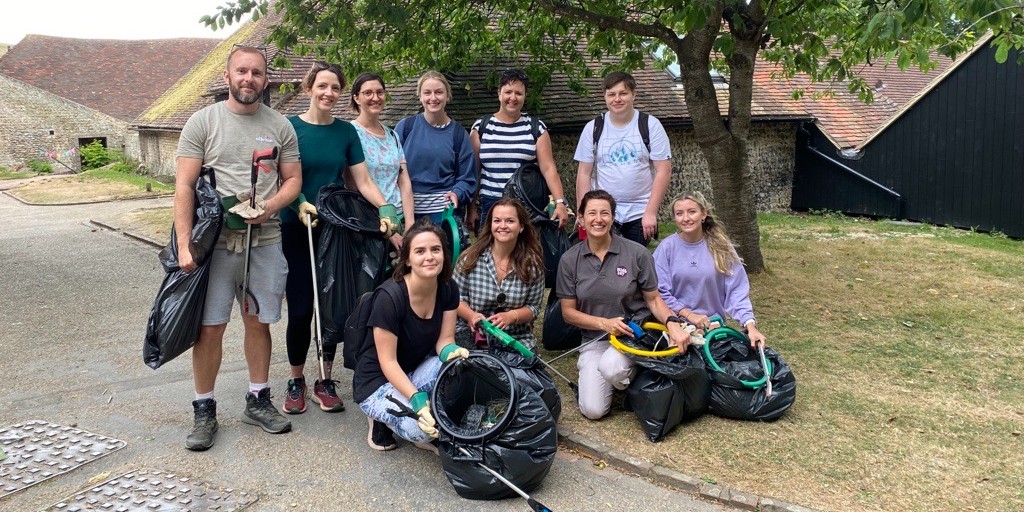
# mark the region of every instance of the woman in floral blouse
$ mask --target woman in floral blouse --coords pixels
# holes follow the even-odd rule
[[[484,224],[488,229],[482,230],[479,238],[459,259],[454,277],[461,293],[456,330],[456,342],[467,348],[483,343],[478,324],[480,320],[486,319],[528,347],[535,348],[537,341],[532,332],[532,325],[540,310],[544,287],[545,268],[537,234],[524,207],[514,199],[502,198],[489,210]]]

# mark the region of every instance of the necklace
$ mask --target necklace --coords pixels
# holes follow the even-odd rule
[[[372,135],[378,138],[384,138],[386,135],[386,130],[384,129],[382,124],[378,122],[376,126],[371,127],[364,124],[357,119],[355,122],[366,131]]]

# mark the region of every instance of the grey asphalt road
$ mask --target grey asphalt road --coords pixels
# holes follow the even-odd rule
[[[168,199],[117,202],[63,207],[27,206],[0,194],[0,409],[0,427],[36,418],[80,428],[127,441],[127,448],[66,474],[0,500],[1,510],[37,510],[89,486],[88,478],[107,472],[115,475],[142,468],[156,468],[259,494],[254,510],[528,510],[523,500],[481,502],[459,499],[444,476],[437,457],[407,445],[388,453],[377,453],[366,447],[366,419],[352,403],[345,412],[329,415],[312,407],[303,415],[292,417],[294,432],[273,436],[239,421],[247,383],[238,318],[230,324],[225,343],[225,357],[217,387],[220,427],[216,445],[206,453],[185,451],[182,441],[191,425],[191,359],[186,355],[154,372],[141,362],[141,344],[148,312],[163,275],[153,248],[88,223],[89,219],[114,219],[118,213],[139,208],[170,204]],[[706,511],[726,509],[609,469],[598,469],[588,460],[561,450],[551,472],[534,496],[555,510]],[[279,405],[288,369],[283,346],[283,324],[274,325],[275,346],[271,377]],[[338,375],[344,395],[350,396],[351,372]],[[307,375],[316,374],[311,363]]]

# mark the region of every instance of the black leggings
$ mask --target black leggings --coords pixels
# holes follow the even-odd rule
[[[311,326],[313,318],[313,293],[307,227],[300,222],[281,223],[282,244],[283,252],[289,268],[286,286],[286,294],[288,317],[286,332],[286,342],[289,364],[293,366],[304,366],[311,342]],[[334,361],[336,346],[324,347],[324,361]],[[313,228],[313,239],[314,251],[318,251],[319,244],[320,228]]]

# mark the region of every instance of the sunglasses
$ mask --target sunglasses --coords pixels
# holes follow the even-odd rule
[[[506,302],[507,298],[506,294],[500,291],[496,298],[496,312],[504,312],[508,310],[506,306]]]

